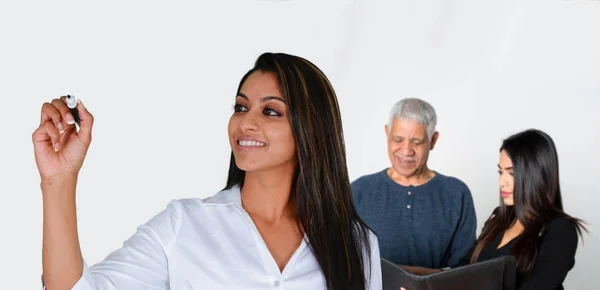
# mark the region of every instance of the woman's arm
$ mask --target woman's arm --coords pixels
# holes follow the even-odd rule
[[[369,231],[369,236],[371,252],[370,260],[369,264],[371,269],[370,272],[370,277],[367,277],[368,285],[368,290],[376,290],[382,289],[383,285],[382,278],[381,264],[380,253],[377,236],[373,232]]]
[[[42,264],[45,275],[45,283],[48,289],[70,289],[81,275],[83,269],[83,265],[77,230],[75,195],[78,174],[81,167],[91,141],[91,130],[93,123],[93,118],[80,101],[77,106],[78,113],[81,119],[79,132],[76,132],[75,120],[70,110],[66,105],[66,96],[61,99],[55,99],[42,105],[40,125],[32,135],[35,159],[40,175],[43,204],[43,231]]]
[[[76,203],[76,188],[78,175],[91,141],[91,131],[94,119],[80,101],[77,106],[80,122],[80,131],[76,131],[74,118],[65,103],[65,97],[43,104],[40,125],[32,135],[36,164],[40,173],[43,202],[43,243],[42,248],[43,283],[46,289],[53,290],[71,289],[84,290],[117,289],[168,289],[167,253],[179,227],[179,202],[174,202],[144,225],[128,240],[124,244],[122,248],[112,253],[103,261],[92,267],[88,268],[82,256],[77,230]]]
[[[83,264],[77,229],[75,198],[76,176],[64,176],[56,177],[52,180],[46,180],[41,183],[43,198],[43,234],[42,261],[44,276],[44,282],[48,289],[71,289],[79,279],[83,270]]]
[[[84,262],[79,251],[79,256],[72,255],[68,258],[50,251],[49,253],[56,255],[55,260],[63,264],[64,269],[73,269],[76,262],[78,267],[78,272],[72,271],[68,281],[57,281],[62,283],[49,286],[47,271],[53,269],[46,269],[44,264],[44,279],[47,289],[100,290],[113,290],[128,289],[132,290],[153,289],[169,289],[169,280],[167,256],[177,234],[180,224],[180,216],[181,206],[179,201],[173,201],[163,211],[156,215],[146,223],[138,228],[135,234],[125,241],[122,247],[112,252],[102,261],[90,267]],[[66,279],[64,273],[59,273],[61,279]],[[63,249],[68,247],[62,245]]]
[[[536,259],[534,267],[531,274],[527,277],[518,289],[527,290],[533,289],[538,290],[553,290],[563,283],[569,271],[573,268],[575,261],[575,255],[578,243],[578,236],[575,224],[571,221],[563,218],[559,218],[552,221],[548,224],[547,229],[542,239],[542,244],[541,249]]]

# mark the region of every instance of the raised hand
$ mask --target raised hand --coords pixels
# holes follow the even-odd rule
[[[69,109],[66,104],[66,96],[59,99],[55,99],[42,105],[40,126],[34,132],[32,136],[34,147],[35,159],[42,181],[63,175],[72,175],[76,176],[81,168],[92,138],[91,134],[94,118],[79,100],[77,108],[81,119],[79,132],[77,132],[74,119]]]

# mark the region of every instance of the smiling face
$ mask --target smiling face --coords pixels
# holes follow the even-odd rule
[[[514,174],[512,161],[505,151],[503,149],[500,153],[499,163],[498,165],[499,181],[500,193],[502,198],[505,205],[510,206],[514,206]]]
[[[288,109],[280,91],[278,81],[275,74],[267,72],[257,71],[247,77],[235,99],[234,112],[230,119],[228,129],[230,145],[232,149],[237,167],[246,172],[267,170],[281,168],[288,170],[296,166],[295,140],[292,130],[288,113]]]
[[[398,119],[394,119],[391,124],[391,132],[387,124],[385,128],[388,144],[388,153],[393,169],[397,175],[407,179],[419,174],[426,170],[429,153],[434,147],[439,134],[435,132],[430,140],[428,136],[426,127],[423,125],[411,120]]]

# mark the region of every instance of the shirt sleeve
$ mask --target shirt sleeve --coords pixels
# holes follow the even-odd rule
[[[470,264],[471,256],[472,256],[478,241],[474,240],[471,247],[470,248],[464,256],[459,260],[457,264],[456,264],[451,267],[457,267],[464,266]],[[497,207],[488,218],[486,222],[486,224],[493,218],[497,215],[500,208],[501,207]],[[482,232],[485,231],[485,224],[483,230],[482,228]]]
[[[371,268],[370,277],[367,281],[368,281],[368,290],[378,290],[383,289],[382,280],[381,265],[381,261],[379,248],[377,236],[374,233],[370,232],[370,241],[371,251],[370,264]]]
[[[578,242],[578,236],[575,224],[569,220],[561,218],[562,219],[556,219],[550,222],[542,238],[542,243],[540,251],[536,259],[534,267],[531,274],[522,283],[520,290],[553,290],[558,288],[564,281],[568,273],[573,267],[575,263],[575,258]]]
[[[153,289],[158,290],[169,289],[167,261],[167,254],[179,228],[178,201],[172,201],[165,209],[137,229],[136,233],[123,243],[123,247],[111,253],[101,262],[89,267],[84,258],[83,274],[71,290],[112,290],[123,289],[132,290]]]
[[[458,265],[464,257],[468,254],[476,239],[476,234],[477,220],[473,201],[471,193],[466,184],[462,195],[461,214],[458,225],[453,238],[449,249],[449,253],[446,266],[454,267]]]
[[[451,267],[457,267],[464,266],[470,264],[471,257],[473,253],[477,243],[475,241],[467,253],[454,265]]]
[[[365,205],[363,200],[364,198],[364,192],[361,178],[358,179],[351,183],[351,188],[353,199],[353,204],[356,211],[359,216],[360,217],[364,220],[365,213],[368,209],[365,208]]]
[[[353,199],[353,200],[355,207],[360,203],[361,199],[361,190],[358,180],[355,180],[355,181],[351,183],[351,188]]]

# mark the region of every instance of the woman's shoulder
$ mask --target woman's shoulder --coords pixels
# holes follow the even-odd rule
[[[492,211],[487,220],[488,220],[488,221],[492,219],[500,213],[500,206],[497,207]]]
[[[379,244],[377,235],[371,230],[369,228],[367,231],[368,233],[369,241],[371,245],[372,246],[376,246],[378,249]]]
[[[238,186],[232,186],[234,187],[224,189],[209,197],[200,200],[202,204],[213,205],[227,205],[241,203],[240,190]]]
[[[572,219],[565,217],[556,217],[549,220],[545,225],[541,232],[542,237],[546,236],[555,237],[553,236],[559,237],[563,237],[567,238],[571,237],[577,237],[577,226],[576,222]]]
[[[205,198],[195,197],[172,199],[166,206],[166,208],[158,215],[169,216],[172,218],[179,218],[183,216],[191,214],[195,215],[202,214],[206,212],[207,207],[213,207],[221,205],[228,205],[237,204],[240,199],[239,192],[236,188],[231,188],[222,190],[211,196]]]
[[[579,237],[579,232],[577,222],[571,218],[563,217],[557,217],[551,219],[545,224],[540,233],[541,242],[543,246],[552,248],[561,249],[564,251],[574,251],[578,247]]]

